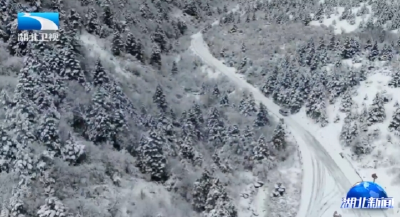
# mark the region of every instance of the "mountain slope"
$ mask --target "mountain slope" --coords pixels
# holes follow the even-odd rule
[[[4,51],[0,59],[2,81],[1,86],[0,144],[1,200],[1,216],[83,216],[87,217],[128,216],[213,216],[248,217],[261,214],[265,209],[256,205],[270,196],[261,186],[274,186],[267,180],[267,174],[279,176],[276,167],[283,161],[288,168],[292,164],[298,166],[292,141],[280,124],[267,113],[264,105],[256,104],[252,95],[247,92],[232,94],[232,85],[222,79],[210,79],[201,73],[203,69],[196,58],[187,51],[190,32],[237,7],[237,3],[165,1],[26,1],[19,2],[1,0],[0,24],[1,47]],[[60,12],[60,40],[54,43],[18,41],[16,11],[36,12],[49,10]],[[289,193],[295,183],[287,182]],[[292,174],[297,175],[299,169],[293,169]]]

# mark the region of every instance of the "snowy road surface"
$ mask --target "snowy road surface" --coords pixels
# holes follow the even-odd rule
[[[304,120],[297,120],[291,117],[284,117],[285,121],[296,140],[299,146],[303,163],[303,183],[301,199],[302,200],[297,217],[332,217],[335,210],[341,212],[340,207],[342,197],[346,195],[348,189],[354,184],[360,180],[360,178],[349,162],[341,158],[338,151],[333,149],[329,144],[325,145],[319,141],[308,131]],[[190,49],[206,64],[227,77],[238,86],[249,91],[253,94],[256,101],[261,102],[266,105],[270,113],[280,118],[284,118],[279,113],[279,106],[275,105],[271,100],[267,98],[255,87],[248,83],[241,75],[236,73],[236,69],[225,65],[211,54],[207,45],[204,41],[201,33],[193,34]],[[381,211],[373,211],[348,210],[341,215],[344,217],[364,217],[368,216],[375,217],[382,217],[393,216]]]

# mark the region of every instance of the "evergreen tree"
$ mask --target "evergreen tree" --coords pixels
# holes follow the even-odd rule
[[[86,30],[91,34],[98,34],[100,29],[100,23],[99,25],[98,15],[95,9],[91,7],[90,7],[87,12],[85,16],[86,20],[85,25]]]
[[[356,139],[359,134],[359,132],[358,125],[354,122],[355,123],[348,122],[343,125],[342,130],[340,134],[340,141],[344,144],[348,146],[352,144]]]
[[[101,86],[110,82],[107,74],[104,68],[101,63],[100,59],[98,59],[95,65],[95,69],[93,75],[93,85],[97,86]]]
[[[168,47],[166,38],[167,38],[164,32],[161,27],[162,26],[157,26],[157,27],[154,34],[152,40],[153,38],[154,43],[156,43],[160,49],[161,52],[166,52]]]
[[[219,181],[218,179],[214,179],[211,187],[207,196],[206,204],[205,208],[207,213],[209,217],[219,217],[223,216],[230,217],[238,217],[238,213],[235,207],[232,202],[232,199],[228,196],[227,192],[223,186]]]
[[[105,24],[110,28],[112,29],[113,28],[114,20],[114,15],[109,5],[108,4],[105,8],[104,6],[103,13],[103,18],[104,24]]]
[[[67,211],[65,207],[61,201],[58,198],[54,197],[48,197],[50,198],[46,198],[46,203],[40,207],[37,213],[37,216],[40,217],[62,217],[67,216]]]
[[[395,133],[395,135],[400,136],[400,108],[397,108],[393,115],[392,119],[388,127],[390,131]]]
[[[9,173],[14,163],[17,158],[18,147],[16,142],[12,140],[10,136],[8,135],[4,129],[0,128],[0,139],[1,137],[0,146],[0,172],[4,172]]]
[[[341,55],[343,59],[347,59],[352,58],[355,54],[359,52],[359,45],[357,41],[352,38],[347,37],[345,40],[343,45],[342,46],[342,51]]]
[[[220,94],[221,94],[219,89],[217,85],[214,87],[214,91],[213,89],[212,95],[213,95],[217,98],[219,98]]]
[[[92,103],[88,109],[86,117],[86,123],[85,136],[90,140],[96,143],[106,142],[110,142],[116,148],[118,149],[117,136],[126,126],[125,116],[121,110],[117,105],[118,101],[105,89],[102,87],[97,89],[94,93],[92,97]]]
[[[112,43],[112,47],[111,50],[113,55],[117,56],[121,55],[122,51],[123,51],[124,47],[123,48],[124,45],[121,38],[120,33],[117,31],[115,31],[113,35]]]
[[[271,147],[268,146],[271,145],[267,142],[263,136],[261,136],[256,143],[253,148],[253,154],[252,158],[255,160],[259,160],[268,159],[272,154],[271,149],[270,151]]]
[[[245,93],[243,93],[243,97],[241,101],[240,100],[239,109],[240,113],[241,113],[247,116],[252,116],[256,111],[257,113],[256,104],[254,98],[254,97],[252,94],[248,95]]]
[[[398,70],[396,70],[393,74],[391,79],[388,83],[388,86],[392,88],[396,88],[400,87],[400,71]]]
[[[352,148],[352,151],[358,156],[366,154],[369,154],[371,151],[370,142],[368,136],[364,135],[366,136],[360,136],[360,139],[357,141],[355,143]]]
[[[164,154],[162,147],[159,146],[161,145],[156,139],[150,139],[142,138],[140,144],[139,143],[138,154],[139,152],[138,161],[139,168],[142,172],[150,175],[152,180],[157,181],[166,181],[168,178],[168,174],[166,168],[167,160]]]
[[[351,108],[352,108],[353,102],[351,94],[351,91],[349,90],[347,91],[346,91],[342,98],[342,99],[339,110],[342,112],[346,112],[344,113],[350,112]]]
[[[85,146],[79,142],[71,132],[70,132],[67,140],[63,145],[61,149],[61,153],[64,160],[69,162],[70,164],[75,165],[80,161],[85,154]]]
[[[17,29],[17,25],[11,25],[10,32],[10,36],[8,40],[7,49],[9,51],[10,55],[15,56],[21,57],[26,55],[28,51],[28,42],[26,41],[22,41],[18,39],[19,30]],[[24,32],[22,33],[26,33],[28,32]]]
[[[161,64],[162,66],[161,59],[161,51],[159,47],[158,46],[154,46],[152,52],[150,59],[150,64],[158,68],[159,69],[161,69]]]
[[[268,111],[267,110],[266,106],[264,104],[260,103],[259,108],[257,115],[257,117],[255,121],[255,126],[258,127],[262,127],[268,125],[269,125]]]
[[[275,130],[274,131],[271,141],[274,148],[279,151],[285,150],[287,146],[286,135],[284,121],[285,120],[281,119],[280,120]]]
[[[394,54],[393,49],[390,45],[386,44],[384,44],[384,46],[381,51],[380,53],[379,60],[382,61],[391,61],[393,57]]]
[[[211,190],[213,178],[209,171],[205,170],[202,175],[194,184],[192,196],[192,203],[194,210],[199,211],[197,212],[202,212],[206,210],[206,204],[210,190]]]
[[[376,40],[368,55],[368,57],[369,61],[373,61],[378,57],[379,53],[378,44],[377,46],[377,42]]]
[[[145,61],[144,60],[143,49],[140,39],[136,39],[132,33],[128,33],[126,42],[125,43],[125,48],[126,52],[130,54],[135,57],[135,58],[141,62]]]
[[[193,161],[194,160],[196,156],[196,152],[195,152],[193,139],[189,137],[185,137],[184,140],[179,143],[179,154],[183,159],[187,159],[191,161]]]
[[[221,98],[220,101],[220,105],[223,106],[229,106],[229,98],[227,93],[224,93]]]
[[[322,84],[315,84],[308,98],[306,105],[306,113],[309,117],[318,122],[322,125],[327,121],[326,112],[325,96],[324,92],[324,88]]]
[[[156,90],[153,96],[153,101],[162,112],[166,112],[168,108],[168,106],[167,101],[166,101],[164,92],[161,86],[159,85],[157,85]]]
[[[261,91],[268,97],[273,94],[273,93],[276,88],[277,83],[277,79],[279,72],[279,70],[277,66],[267,77],[265,85],[262,87]]]
[[[173,61],[172,66],[171,73],[174,75],[178,74],[178,69],[176,61]]]
[[[224,144],[226,135],[225,126],[223,121],[221,120],[219,111],[215,108],[211,108],[210,114],[207,120],[208,139],[209,141],[213,146],[220,147]]]
[[[70,13],[69,14],[66,22],[68,27],[74,30],[75,33],[81,26],[81,20],[82,20],[79,14],[75,9],[71,9]]]
[[[84,73],[79,61],[78,61],[77,57],[75,53],[71,51],[66,51],[64,58],[63,56],[64,62],[64,69],[60,74],[62,78],[72,81],[78,81],[81,85],[86,86],[86,81]]]
[[[370,108],[367,121],[368,121],[368,125],[370,126],[375,123],[381,123],[385,120],[386,116],[383,100],[379,93],[377,93]]]
[[[52,106],[47,112],[40,122],[40,125],[37,131],[38,132],[38,136],[37,136],[41,143],[42,143],[46,146],[47,152],[48,150],[47,155],[50,157],[60,156],[61,154],[61,146],[62,148],[61,142],[59,136],[59,132],[58,128],[60,119],[60,115],[57,110],[53,107]]]

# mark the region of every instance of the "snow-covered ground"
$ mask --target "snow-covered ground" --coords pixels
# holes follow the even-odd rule
[[[400,101],[400,96],[397,89],[388,88],[387,84],[391,77],[383,73],[379,72],[369,76],[367,80],[361,83],[357,90],[358,95],[353,97],[354,102],[358,105],[359,111],[363,108],[362,104],[371,105],[376,93],[385,91],[394,98],[393,100],[385,105],[385,111],[387,116],[385,122],[373,125],[372,129],[379,129],[381,133],[380,138],[371,145],[375,147],[370,156],[366,156],[359,159],[352,157],[349,148],[343,148],[339,143],[338,138],[343,125],[343,121],[345,114],[339,111],[340,104],[340,100],[334,105],[328,106],[328,114],[330,119],[330,123],[326,128],[321,128],[313,124],[310,120],[306,118],[303,111],[293,117],[299,120],[303,120],[308,125],[308,129],[312,130],[317,138],[327,144],[334,150],[342,150],[345,155],[346,160],[350,161],[352,165],[351,169],[356,171],[363,180],[372,180],[371,175],[375,172],[378,176],[377,182],[391,195],[395,197],[400,194],[400,180],[398,179],[400,158],[400,142],[398,138],[388,131],[388,126],[393,114],[395,110],[394,103]],[[337,123],[333,123],[333,120],[338,113],[341,120]],[[391,212],[395,213],[399,213],[399,208],[397,205]],[[387,141],[387,135],[391,135],[392,141],[390,142]],[[366,100],[363,99],[367,96]]]
[[[89,51],[89,55],[95,58],[99,58],[101,61],[109,63],[113,66],[116,72],[125,77],[129,79],[130,75],[121,66],[125,65],[120,61],[116,59],[111,59],[112,56],[105,46],[105,42],[93,35],[89,34],[81,34],[80,36],[80,40],[82,41],[84,46],[86,46]]]
[[[317,26],[324,25],[328,27],[333,25],[335,34],[347,33],[355,31],[360,25],[362,21],[366,23],[370,16],[370,14],[368,14],[360,16],[356,16],[355,20],[355,24],[351,25],[347,20],[340,20],[340,16],[346,8],[342,7],[335,7],[334,10],[337,10],[338,13],[332,14],[329,19],[325,14],[321,22],[317,21],[313,21],[309,24],[315,26]],[[352,8],[352,12],[356,14],[359,9],[360,11],[361,5],[360,7],[356,7]],[[371,6],[367,6],[367,7],[371,12]]]
[[[303,184],[301,198],[301,205],[297,217],[304,217],[314,216],[319,217],[329,217],[333,215],[334,211],[338,210],[341,203],[341,199],[352,185],[360,180],[359,174],[351,162],[342,158],[339,153],[343,151],[339,145],[337,136],[327,128],[323,129],[309,122],[303,112],[295,116],[284,118],[286,123],[296,140],[299,146],[303,163]],[[246,82],[246,80],[238,75],[235,68],[228,67],[214,57],[213,57],[204,41],[201,33],[197,33],[192,36],[191,50],[207,65],[226,76],[240,88],[247,89],[252,92],[256,100],[265,104],[268,108],[270,112],[280,118],[283,118],[279,114],[279,106],[275,105],[272,101],[264,96],[257,88]],[[395,216],[393,210],[388,212],[382,211],[370,212],[372,211],[350,210],[345,213],[345,217],[384,216]]]
[[[242,175],[241,180],[249,180],[250,182],[245,186],[241,187],[236,185],[237,189],[241,189],[239,196],[241,197],[235,199],[239,217],[249,217],[258,216],[263,217],[266,210],[265,204],[267,203],[269,198],[268,195],[268,186],[264,185],[263,183],[259,184],[257,179],[252,173],[248,172],[243,172]]]

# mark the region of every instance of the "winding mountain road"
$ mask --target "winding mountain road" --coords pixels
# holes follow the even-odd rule
[[[295,138],[300,150],[303,164],[303,182],[300,208],[297,217],[332,217],[335,210],[340,210],[341,198],[346,195],[347,191],[352,185],[360,180],[359,176],[354,170],[351,164],[345,160],[341,158],[338,151],[332,149],[329,144],[324,145],[313,136],[302,124],[290,117],[282,117],[279,113],[279,107],[261,93],[261,91],[247,82],[241,75],[236,73],[236,69],[225,65],[211,54],[207,45],[204,41],[201,33],[193,34],[190,48],[205,64],[226,76],[240,88],[249,90],[253,95],[256,101],[260,102],[266,105],[271,114],[280,118],[284,118],[289,129]],[[384,211],[371,212],[360,210],[347,210],[343,217],[387,217],[388,215]]]

